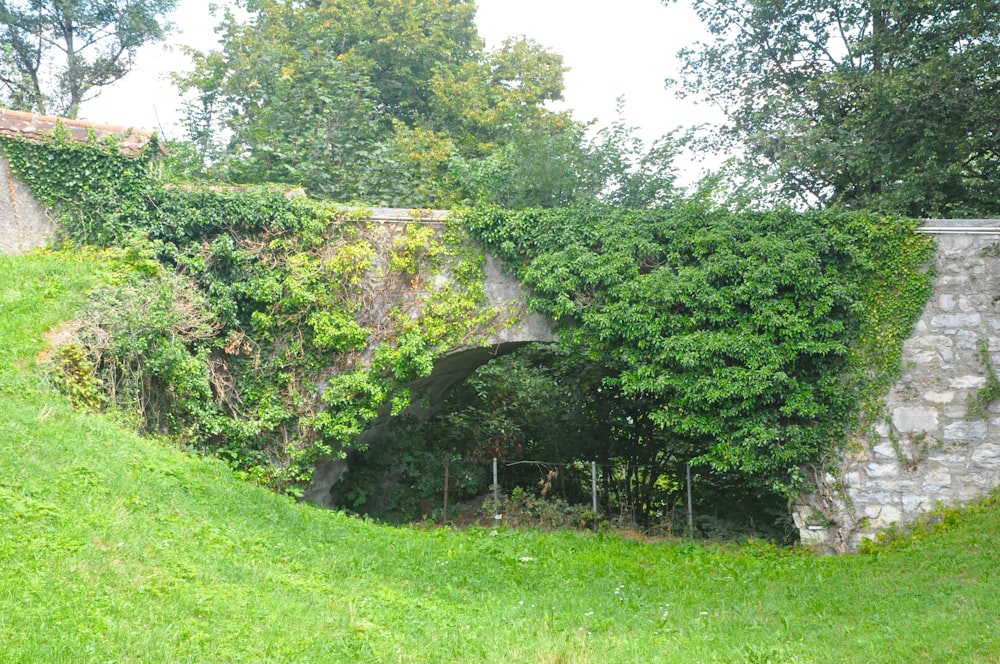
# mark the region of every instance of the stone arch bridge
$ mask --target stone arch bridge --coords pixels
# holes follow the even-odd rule
[[[450,390],[465,381],[474,371],[494,358],[507,354],[528,343],[556,341],[554,323],[544,316],[527,312],[525,293],[518,279],[504,272],[499,261],[487,253],[484,266],[486,306],[501,313],[496,329],[473,345],[452,348],[435,361],[431,375],[415,381],[408,386],[413,394],[421,396],[403,413],[422,422],[433,413]],[[15,179],[6,160],[0,154],[0,254],[14,254],[45,246],[55,235],[55,224],[46,211],[24,184]],[[411,224],[430,225],[440,232],[448,212],[385,208],[374,208],[365,215],[372,224],[384,227],[382,235],[390,240],[404,233]],[[338,482],[347,468],[346,460],[338,459],[323,463],[316,468],[313,481],[304,494],[304,499],[323,505],[331,503],[330,489]],[[386,411],[362,434],[362,442],[368,444],[387,434],[392,419]],[[423,275],[424,281],[433,282],[444,277],[440,275]]]
[[[805,544],[829,551],[854,550],[863,538],[892,523],[913,520],[939,504],[960,504],[1000,487],[1000,400],[971,409],[979,391],[995,378],[1000,360],[1000,220],[931,220],[922,229],[937,239],[935,290],[904,348],[904,374],[885,397],[886,417],[835,464],[835,472],[813,471],[816,491],[801,497],[792,512]],[[505,273],[498,261],[487,255],[485,289],[489,305],[512,312],[514,317],[476,346],[455,348],[436,360],[432,374],[410,386],[426,397],[409,411],[419,419],[428,417],[447,392],[489,360],[531,342],[555,341],[553,322],[525,310],[523,289],[517,279]],[[16,254],[46,245],[54,233],[54,223],[25,186],[13,177],[9,164],[0,156],[0,254]],[[125,149],[141,151],[152,136],[121,127],[105,127],[0,109],[0,135],[34,137],[63,122],[84,141],[92,135],[119,137]],[[347,468],[342,460],[321,465],[305,498],[328,505],[331,488]],[[438,223],[447,212],[375,209],[371,220],[390,226],[419,221]],[[389,419],[386,414],[364,434],[370,441],[385,433]]]

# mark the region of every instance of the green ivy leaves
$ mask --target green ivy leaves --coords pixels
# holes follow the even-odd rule
[[[776,486],[785,486],[801,464],[817,461],[828,451],[842,444],[863,413],[872,410],[898,369],[900,348],[931,291],[925,267],[933,249],[929,241],[913,232],[916,221],[836,212],[797,213],[789,210],[740,214],[688,204],[669,210],[627,210],[594,206],[586,209],[509,211],[480,207],[467,216],[470,231],[522,278],[535,294],[533,308],[558,320],[564,341],[596,357],[615,372],[612,381],[627,394],[650,403],[655,423],[683,446],[701,450],[698,460],[722,470],[735,470]]]

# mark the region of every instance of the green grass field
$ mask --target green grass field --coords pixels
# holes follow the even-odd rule
[[[193,457],[157,441],[139,438],[107,417],[74,412],[64,397],[47,386],[35,366],[45,329],[70,316],[99,268],[98,259],[60,253],[0,259],[0,662],[718,662],[777,663],[1000,662],[1000,508],[983,504],[929,536],[882,553],[834,558],[752,544],[740,547],[672,542],[643,543],[609,535],[476,529],[461,531],[390,528],[307,506],[238,481],[221,462]]]

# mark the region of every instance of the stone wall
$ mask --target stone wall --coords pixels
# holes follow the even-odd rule
[[[13,177],[9,162],[0,156],[0,254],[18,254],[45,245],[53,238],[55,226],[43,207],[35,198],[26,185]]]
[[[483,285],[487,304],[498,312],[498,318],[492,330],[474,345],[455,347],[435,361],[431,375],[415,380],[407,386],[414,395],[420,395],[402,414],[424,422],[435,412],[449,392],[464,381],[476,370],[494,358],[507,354],[526,344],[534,342],[554,342],[557,338],[553,320],[527,310],[527,295],[518,278],[505,271],[501,262],[487,252],[485,256]],[[310,485],[303,494],[304,500],[328,506],[332,503],[331,489],[347,471],[349,458],[326,461],[316,467]],[[386,406],[361,436],[360,441],[365,446],[379,445],[382,439],[393,436],[391,429],[392,418]],[[372,220],[394,227],[397,234],[404,231],[414,218],[414,210],[377,208],[371,211]],[[423,275],[423,282],[438,287],[446,285],[451,278],[445,272]],[[449,212],[424,210],[419,215],[424,224],[442,220]],[[370,503],[364,511],[377,514],[379,509]]]
[[[855,550],[863,537],[870,537],[891,523],[911,521],[936,506],[959,504],[983,495],[1000,484],[1000,401],[990,404],[981,415],[969,403],[987,382],[987,361],[1000,366],[1000,220],[929,221],[923,229],[933,234],[937,243],[935,290],[903,351],[904,374],[885,397],[885,414],[872,432],[854,441],[854,448],[839,463],[839,473],[813,473],[817,490],[794,508],[793,515],[805,545],[835,552]],[[986,343],[988,350],[985,359],[980,346]]]

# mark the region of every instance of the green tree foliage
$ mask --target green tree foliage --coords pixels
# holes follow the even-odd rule
[[[279,182],[305,186],[311,195],[329,199],[411,207],[453,207],[457,202],[482,200],[509,207],[569,205],[626,190],[616,201],[639,205],[658,204],[675,196],[670,162],[680,145],[670,140],[646,154],[623,122],[595,137],[568,112],[551,112],[545,104],[562,98],[564,69],[561,57],[527,38],[509,39],[494,51],[486,52],[473,24],[475,6],[470,0],[392,1],[329,0],[303,4],[265,0],[244,3],[250,19],[244,23],[230,13],[223,18],[221,51],[194,54],[195,71],[176,80],[189,95],[186,115],[191,145],[178,147],[183,160],[180,177],[220,177],[239,183]],[[638,186],[638,177],[655,176],[655,185]]]
[[[456,67],[480,48],[473,23],[474,7],[471,3],[437,0],[433,2],[373,3],[351,2],[293,3],[274,0],[250,1],[243,5],[251,18],[243,23],[227,12],[221,27],[222,51],[195,55],[195,72],[181,79],[181,88],[197,93],[188,114],[194,140],[208,150],[205,158],[227,160],[231,179],[243,182],[277,181],[304,184],[317,195],[344,200],[361,198],[371,189],[369,166],[392,134],[394,118],[409,124],[428,113],[432,94],[428,83],[436,68]],[[221,129],[232,133],[228,146],[211,145],[215,133]]]
[[[207,147],[212,134],[221,128],[232,133],[227,146],[217,146],[206,157],[227,162],[227,176],[241,182],[277,181],[305,185],[314,195],[342,200],[362,199],[401,204],[401,196],[410,196],[409,205],[424,205],[444,195],[439,187],[411,197],[418,184],[439,175],[457,149],[480,150],[489,139],[481,125],[497,128],[521,115],[551,116],[540,104],[562,93],[561,59],[526,43],[503,48],[495,58],[486,54],[473,23],[475,4],[464,0],[385,2],[338,0],[302,4],[265,0],[244,3],[250,18],[244,23],[227,13],[222,25],[222,51],[195,55],[196,71],[180,80],[182,88],[196,94],[188,115],[196,141]]]
[[[13,109],[75,117],[82,102],[97,95],[99,88],[114,83],[130,71],[137,50],[143,45],[162,39],[168,28],[164,16],[176,7],[176,0],[11,0],[0,3],[0,102]]]
[[[914,216],[994,215],[1000,213],[1000,146],[995,128],[1000,120],[1000,107],[994,102],[1000,89],[1000,2],[975,0],[694,0],[693,4],[712,38],[682,51],[681,93],[704,97],[727,113],[724,139],[715,146],[741,146],[746,152],[747,175],[773,184],[784,200],[878,208]]]

